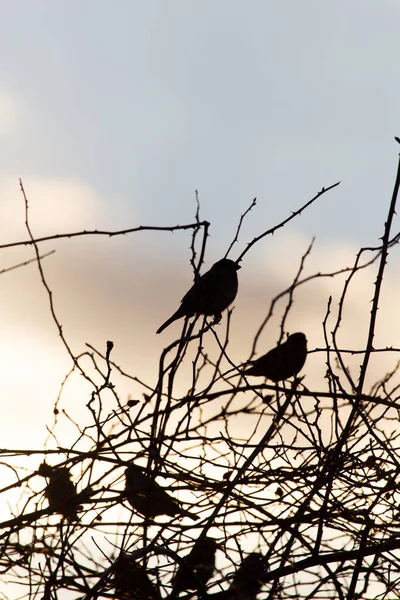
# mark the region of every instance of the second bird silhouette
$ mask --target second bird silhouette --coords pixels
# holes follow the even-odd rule
[[[168,494],[166,490],[161,486],[143,469],[137,465],[132,463],[126,468],[125,475],[126,484],[125,489],[125,496],[131,506],[146,518],[151,519],[159,515],[164,515],[173,516],[177,515],[186,516],[194,520],[199,520],[198,516],[182,508],[181,504],[174,498]]]
[[[200,276],[183,298],[180,306],[176,312],[164,323],[159,328],[156,333],[159,334],[173,322],[183,317],[190,317],[197,315],[217,316],[233,302],[237,294],[238,288],[238,283],[237,272],[241,267],[235,262],[229,259],[224,258],[213,265],[207,272]]]
[[[305,363],[307,355],[307,340],[304,333],[298,332],[289,336],[285,342],[277,346],[261,357],[253,362],[251,366],[242,373],[247,376],[263,376],[275,382],[283,381],[297,374],[301,370]]]
[[[52,466],[44,462],[39,467],[38,472],[41,476],[50,479],[45,491],[45,495],[48,500],[50,509],[61,514],[71,520],[78,519],[77,512],[81,508],[77,499],[76,485],[70,480],[70,472],[66,467],[60,466]]]
[[[171,596],[171,600],[177,596],[182,591],[193,589],[197,589],[203,592],[207,583],[212,576],[215,568],[215,556],[218,543],[214,538],[204,537],[196,541],[191,551],[183,560],[175,575],[172,583],[173,587],[173,592]]]
[[[266,575],[268,571],[268,566],[265,558],[261,553],[253,552],[243,559],[242,563],[237,571],[227,592],[227,600],[256,600],[257,596],[261,589]]]
[[[114,598],[118,600],[161,600],[161,597],[153,584],[150,580],[144,566],[138,564],[131,554],[122,553],[115,562],[114,567],[114,575],[113,584],[115,588],[115,594]]]

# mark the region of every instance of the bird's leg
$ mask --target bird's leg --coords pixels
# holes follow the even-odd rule
[[[216,325],[220,323],[222,319],[222,313],[217,313],[212,316],[214,317],[213,320],[212,325]]]

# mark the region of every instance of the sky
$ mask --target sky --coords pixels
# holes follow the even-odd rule
[[[144,225],[166,227],[195,221],[197,189],[200,201],[200,218],[211,222],[205,269],[224,255],[235,234],[240,217],[256,196],[257,204],[247,216],[230,256],[235,259],[253,238],[287,218],[323,188],[342,181],[284,228],[255,245],[243,260],[232,335],[232,354],[239,363],[249,357],[253,338],[275,294],[289,286],[312,239],[316,239],[306,272],[327,272],[352,264],[360,246],[377,246],[383,230],[395,178],[399,149],[393,137],[400,135],[399,4],[396,0],[281,1],[189,0],[110,1],[40,0],[8,2],[1,0],[0,73],[0,244],[26,240],[24,204],[18,183],[21,177],[29,200],[29,219],[35,236],[95,229],[118,230]],[[42,243],[42,252],[57,251],[42,261],[58,315],[74,353],[83,352],[88,342],[103,352],[108,338],[115,342],[114,360],[125,369],[154,384],[161,350],[181,331],[178,323],[158,337],[154,331],[175,309],[193,280],[190,265],[190,232],[147,232],[120,237],[91,237]],[[72,365],[49,313],[49,303],[35,264],[2,274],[0,328],[3,340],[0,352],[0,396],[3,403],[2,447],[41,447],[53,418],[53,408],[62,381]],[[288,321],[288,331],[306,330],[310,349],[323,346],[322,323],[330,294],[336,307],[343,284],[327,278],[316,280],[297,295],[297,304]],[[375,271],[360,275],[345,310],[340,342],[351,347],[365,342]],[[400,260],[396,246],[390,256],[378,324],[377,345],[398,347],[399,326],[392,315],[398,304]],[[78,378],[66,387],[64,406],[83,412],[89,394]],[[0,271],[33,257],[32,248],[1,248]],[[276,344],[283,305],[278,303],[276,314],[260,342],[259,355]],[[397,362],[391,356],[372,373],[380,376]],[[120,393],[128,397],[139,393],[132,383],[123,382]],[[314,368],[315,355],[310,357],[310,379]],[[395,219],[393,234],[400,227]]]
[[[257,204],[247,217],[231,256],[235,259],[251,239],[285,219],[323,188],[341,180],[341,185],[325,195],[283,229],[255,245],[242,262],[240,298],[257,306],[261,295],[268,303],[271,290],[289,282],[313,236],[317,269],[353,261],[359,246],[376,246],[382,234],[397,164],[398,147],[393,137],[400,134],[398,53],[400,49],[397,26],[400,8],[395,0],[323,3],[316,1],[293,2],[177,1],[67,1],[36,0],[32,2],[0,2],[4,25],[0,43],[0,232],[2,243],[26,240],[24,206],[17,179],[22,178],[29,200],[30,220],[35,236],[91,229],[117,230],[142,225],[167,226],[193,222],[196,210],[195,189],[200,198],[200,218],[211,222],[205,268],[224,255],[235,233],[239,218],[256,196]],[[79,344],[109,335],[121,350],[139,360],[143,352],[132,340],[138,333],[152,332],[173,310],[191,282],[190,260],[190,232],[145,232],[122,238],[93,238],[42,244],[43,251],[56,250],[45,262],[59,311]],[[44,337],[43,347],[59,343],[35,265],[3,275],[3,331],[12,337],[8,347],[15,347],[16,331],[22,338]],[[32,257],[32,249],[2,249],[2,269]],[[108,332],[99,332],[98,319],[107,316]],[[148,353],[160,350],[159,340],[149,340]],[[284,260],[293,269],[281,283]],[[398,261],[395,249],[391,267],[396,271]],[[8,350],[6,360],[16,363]]]
[[[309,0],[300,3],[253,1],[249,4],[230,0],[216,2],[159,1],[141,2],[120,0],[117,4],[101,0],[78,2],[37,0],[30,2],[1,2],[5,25],[1,40],[0,93],[1,176],[7,179],[22,176],[27,185],[34,178],[87,186],[97,197],[97,211],[84,224],[119,226],[128,223],[167,225],[191,221],[195,212],[194,189],[199,191],[203,216],[213,223],[215,255],[230,241],[238,218],[254,196],[259,204],[247,227],[251,233],[259,231],[260,220],[271,226],[305,202],[321,188],[341,180],[341,188],[315,206],[294,228],[327,240],[347,239],[367,244],[381,234],[381,204],[391,191],[397,149],[392,137],[399,133],[397,56],[399,47],[397,26],[400,9],[396,0],[323,3]],[[169,249],[159,237],[153,248],[158,257]],[[361,210],[365,216],[362,228],[358,222]]]
[[[236,232],[239,219],[256,196],[257,204],[246,217],[230,256],[235,260],[251,240],[291,215],[324,187],[341,182],[283,228],[255,245],[243,259],[231,328],[230,357],[239,364],[248,358],[255,335],[275,296],[289,286],[312,239],[316,238],[303,274],[328,273],[352,264],[360,247],[377,247],[382,236],[395,177],[400,147],[393,138],[400,135],[399,4],[397,0],[276,1],[192,0],[84,0],[0,0],[2,27],[0,45],[0,272],[35,256],[31,247],[3,248],[4,244],[26,240],[25,209],[18,182],[21,177],[29,202],[29,222],[35,236],[99,229],[116,231],[141,225],[167,227],[195,221],[197,189],[200,202],[200,218],[211,222],[204,269],[224,255]],[[154,386],[160,353],[182,330],[178,322],[157,337],[156,328],[173,313],[192,282],[190,231],[147,231],[112,238],[96,236],[46,242],[39,247],[42,252],[56,251],[42,261],[58,319],[74,354],[85,352],[89,344],[104,353],[107,339],[115,343],[112,357],[122,369]],[[77,428],[61,417],[56,440],[49,436],[60,386],[72,366],[49,310],[49,299],[34,263],[1,274],[0,299],[0,399],[3,407],[0,432],[2,448],[38,449],[70,444],[77,436]],[[334,327],[345,276],[317,278],[298,289],[285,331],[305,331],[311,351],[324,345],[322,324],[331,295],[333,299],[328,331]],[[365,344],[377,267],[360,272],[350,286],[338,338],[341,348],[361,349]],[[400,326],[396,317],[400,290],[400,249],[393,246],[388,260],[374,346],[399,348]],[[87,423],[90,390],[78,375],[69,378],[57,406],[72,415],[79,424]],[[285,302],[280,300],[255,350],[260,356],[276,344]],[[397,354],[389,352],[372,356],[368,387],[397,364]],[[323,355],[311,352],[307,360],[306,385],[319,389],[326,369]],[[143,387],[112,375],[122,399],[142,398]],[[41,458],[17,459],[27,474],[37,469]],[[2,461],[2,485],[15,482],[15,473]],[[346,355],[346,363],[357,378],[360,356]],[[244,435],[242,419],[232,424],[233,432]],[[210,336],[207,342],[210,353],[217,350]],[[6,501],[18,503],[19,490]],[[184,395],[188,381],[182,380],[179,391]],[[396,216],[392,235],[400,229]]]

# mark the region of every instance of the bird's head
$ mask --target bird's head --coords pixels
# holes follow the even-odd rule
[[[307,345],[307,339],[304,333],[300,332],[295,332],[297,333],[292,334],[288,337],[287,342],[294,345],[298,347],[306,347]]]
[[[236,271],[240,269],[241,267],[238,263],[230,259],[224,258],[214,264],[211,269],[213,270],[224,271]]]

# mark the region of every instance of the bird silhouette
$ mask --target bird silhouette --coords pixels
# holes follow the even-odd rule
[[[170,598],[173,598],[181,592],[181,591],[195,589],[203,591],[207,583],[212,576],[215,568],[215,555],[218,544],[214,538],[207,537],[203,537],[195,543],[191,551],[187,556],[183,558],[183,562],[179,567],[172,581],[173,591]]]
[[[166,321],[159,328],[156,333],[159,334],[173,322],[183,317],[190,317],[197,315],[218,316],[233,302],[237,294],[238,288],[237,270],[241,268],[236,262],[225,258],[215,263],[204,275],[200,276],[183,298],[180,306],[176,312]]]
[[[131,555],[125,554],[121,554],[114,564],[114,573],[113,584],[115,588],[115,598],[119,600],[160,600],[160,595],[153,584],[148,577],[145,567],[139,565]]]
[[[301,370],[305,363],[307,355],[307,340],[304,333],[298,332],[289,336],[285,342],[277,346],[261,357],[253,362],[249,369],[243,370],[243,374],[247,376],[261,376],[276,382],[285,380],[297,374]]]
[[[38,474],[50,480],[45,490],[45,495],[48,500],[50,509],[61,514],[71,520],[78,519],[77,512],[81,507],[77,499],[76,485],[71,480],[69,471],[66,467],[58,466],[60,467],[52,466],[44,462],[39,467]]]
[[[227,591],[226,600],[255,600],[262,587],[268,568],[265,557],[260,553],[254,552],[245,557],[235,575],[230,586]]]
[[[164,515],[173,516],[178,515],[185,516],[197,521],[199,517],[182,508],[179,502],[168,494],[163,487],[158,484],[155,480],[140,467],[132,463],[126,468],[125,475],[126,484],[125,489],[125,496],[131,506],[138,512],[146,518],[151,519],[159,515]]]

